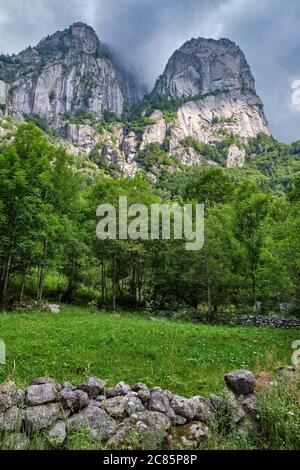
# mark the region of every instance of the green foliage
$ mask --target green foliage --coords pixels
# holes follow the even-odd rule
[[[192,148],[197,151],[200,155],[209,160],[211,160],[222,165],[225,165],[227,153],[221,143],[219,148],[214,145],[206,144],[195,139],[191,137],[187,137],[182,141],[182,145],[187,148]]]
[[[264,445],[266,449],[287,450],[300,450],[300,420],[299,405],[300,381],[290,382],[283,380],[279,380],[279,383],[269,388],[262,390],[259,396],[258,405],[258,413],[260,417],[262,425],[262,429],[264,437]]]

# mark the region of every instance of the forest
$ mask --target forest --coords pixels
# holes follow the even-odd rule
[[[133,178],[120,175],[111,175],[105,168],[93,173],[87,170],[88,164],[84,159],[68,155],[65,149],[50,142],[48,136],[32,123],[19,124],[13,140],[0,145],[0,300],[2,307],[29,299],[59,301],[63,303],[90,305],[100,309],[163,310],[190,308],[212,313],[220,311],[277,313],[281,311],[298,317],[300,312],[300,141],[290,145],[280,143],[271,137],[263,134],[245,144],[246,162],[244,168],[227,169],[221,165],[207,165],[181,168],[170,172],[167,165],[161,165],[155,182],[148,177],[149,166],[157,164],[157,156],[151,147],[142,156],[149,164]],[[119,196],[128,196],[128,204],[205,204],[205,245],[199,252],[185,251],[185,240],[154,241],[100,240],[96,237],[96,209],[100,203],[109,203],[118,206]]]

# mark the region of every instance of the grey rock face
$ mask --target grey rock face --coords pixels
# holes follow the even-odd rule
[[[76,23],[64,31],[55,34],[43,40],[34,48],[30,47],[19,54],[11,64],[6,64],[1,76],[3,84],[2,89],[9,87],[9,98],[8,107],[13,111],[21,114],[25,113],[38,115],[55,127],[61,127],[64,113],[69,113],[73,115],[85,113],[100,117],[106,109],[118,114],[122,114],[124,101],[132,104],[144,94],[142,88],[134,77],[123,70],[119,71],[113,64],[103,49],[95,32],[92,28],[82,23]]]
[[[116,424],[115,420],[111,417],[102,409],[93,406],[89,406],[84,410],[68,419],[68,427],[77,431],[88,428],[92,439],[99,441],[104,441],[108,439],[115,432],[116,428]]]
[[[33,406],[40,405],[57,401],[58,395],[56,387],[51,383],[40,385],[32,385],[26,389],[26,404],[29,406]]]
[[[85,383],[78,387],[78,389],[83,391],[86,392],[90,399],[96,399],[99,395],[103,393],[105,388],[106,384],[105,382],[94,377],[89,378]]]
[[[249,371],[241,369],[241,370],[234,371],[225,375],[225,381],[228,387],[232,390],[238,395],[242,395],[246,396],[253,393],[255,388],[256,382],[254,375]]]
[[[30,432],[35,431],[39,431],[47,428],[55,423],[59,419],[61,409],[59,403],[50,403],[52,404],[41,405],[27,408],[23,411],[22,416],[25,429]]]
[[[239,89],[249,91],[255,94],[254,80],[249,66],[243,53],[237,45],[228,39],[215,40],[202,38],[198,38],[187,42],[178,50],[175,52],[169,61],[163,74],[157,81],[154,91],[154,95],[166,95],[175,98],[183,98],[206,94],[211,92],[228,91]]]

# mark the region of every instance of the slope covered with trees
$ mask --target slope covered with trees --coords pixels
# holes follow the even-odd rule
[[[299,315],[300,301],[300,190],[300,144],[284,145],[263,134],[246,145],[246,166],[242,169],[229,169],[206,165],[180,169],[174,173],[162,166],[154,183],[148,180],[148,169],[139,171],[134,178],[119,177],[113,178],[104,170],[94,170],[82,159],[69,157],[63,148],[52,145],[46,135],[32,124],[20,124],[12,139],[3,142],[0,148],[0,251],[1,301],[3,305],[28,298],[60,300],[69,303],[74,302],[89,303],[110,308],[150,308],[169,309],[184,307],[200,308],[213,312],[223,310],[278,312],[285,305],[291,313]],[[185,240],[155,241],[99,240],[96,236],[96,207],[106,201],[117,206],[119,195],[127,195],[129,204],[174,203],[205,203],[205,247],[199,252],[185,251]]]

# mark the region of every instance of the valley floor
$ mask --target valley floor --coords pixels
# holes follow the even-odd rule
[[[0,314],[0,337],[7,345],[7,364],[0,367],[0,383],[9,378],[16,382],[19,387],[27,386],[30,381],[37,377],[47,375],[59,382],[69,381],[75,384],[82,383],[86,377],[95,376],[108,381],[110,387],[121,381],[131,384],[141,381],[147,383],[149,387],[157,386],[187,397],[197,395],[208,396],[212,393],[220,393],[224,386],[223,376],[228,371],[240,368],[247,368],[255,373],[264,370],[271,370],[276,366],[290,364],[292,351],[291,346],[293,341],[299,338],[299,330],[266,329],[251,327],[231,327],[199,325],[150,318],[142,315],[124,313],[116,315],[74,307],[63,307],[60,315],[51,315],[37,312]]]

